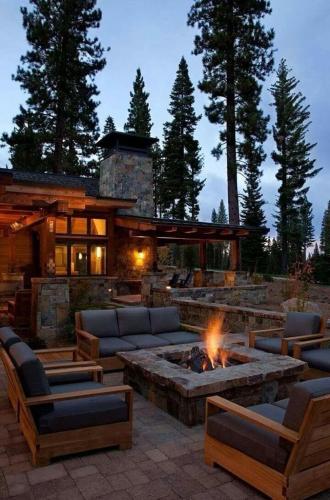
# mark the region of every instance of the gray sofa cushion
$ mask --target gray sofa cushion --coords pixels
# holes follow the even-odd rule
[[[182,344],[196,342],[201,341],[202,339],[199,334],[191,332],[183,331],[173,331],[175,332],[166,333],[162,333],[157,335],[158,338],[161,338],[166,341],[172,345]]]
[[[0,341],[3,347],[8,351],[9,347],[15,343],[20,342],[21,342],[21,338],[17,335],[14,332],[10,327],[1,327],[0,330]]]
[[[180,319],[177,307],[160,307],[158,308],[149,308],[151,327],[152,333],[155,334],[173,332],[180,330]]]
[[[275,338],[257,338],[255,344],[255,348],[268,352],[276,354],[280,354],[281,352],[281,338],[277,337],[273,337]],[[288,349],[289,354],[291,354],[293,350],[293,342],[289,342]]]
[[[140,349],[156,347],[160,347],[169,345],[169,342],[161,338],[159,338],[159,336],[147,334],[143,334],[141,335],[134,335],[124,336],[122,339],[135,346],[136,348]]]
[[[287,399],[283,399],[273,403],[271,404],[278,406],[283,409],[286,410],[289,402],[289,398],[285,398]]]
[[[90,390],[104,387],[104,385],[100,383],[93,381],[84,381],[86,382],[60,384],[53,386],[51,386],[51,393],[54,394],[59,394],[63,393],[70,392],[85,390]]]
[[[99,347],[100,357],[104,357],[111,356],[120,351],[131,351],[137,349],[134,345],[126,341],[121,338],[100,338],[99,343]]]
[[[118,309],[117,312],[120,335],[122,336],[144,334],[151,334],[151,328],[149,314],[149,310],[144,307],[128,307],[126,308]]]
[[[86,372],[87,373],[74,373],[63,375],[49,375],[47,376],[49,383],[51,386],[61,384],[69,384],[83,382],[87,382],[92,380],[92,376],[90,373]]]
[[[307,362],[310,368],[322,370],[330,372],[330,348],[324,349],[319,348],[319,349],[308,350],[302,351],[301,356],[302,360]]]
[[[109,395],[102,395],[54,403],[53,410],[43,414],[35,418],[37,427],[41,434],[71,430],[100,425],[103,425],[118,422],[127,421],[128,417],[128,405],[117,396]]]
[[[21,382],[26,395],[31,397],[36,396],[48,395],[51,394],[49,383],[42,364],[28,345],[23,342],[19,342],[12,345],[9,350],[9,353],[16,368]]]
[[[294,385],[289,401],[283,424],[292,430],[299,431],[301,425],[309,403],[311,399],[330,394],[330,377],[327,377],[318,379],[308,380]]]
[[[300,312],[289,312],[287,315],[286,321],[284,329],[284,336],[288,337],[293,336],[306,335],[319,333],[320,329],[321,320],[320,315],[314,313]]]
[[[119,337],[119,331],[117,318],[117,314],[115,309],[105,309],[103,310],[89,310],[81,311],[80,316],[81,314],[82,329],[90,333],[95,336],[100,337]]]
[[[230,413],[218,413],[208,418],[207,423],[207,433],[212,437],[225,444],[234,448],[259,461],[279,471],[283,471],[285,467],[288,457],[288,450],[282,446],[279,437],[275,434]],[[277,406],[269,404],[261,404],[248,408],[259,414],[269,418],[277,422],[282,423],[284,418],[285,411],[281,408]]]

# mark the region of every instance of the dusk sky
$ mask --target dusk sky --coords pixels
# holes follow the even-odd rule
[[[107,66],[97,78],[101,103],[98,109],[101,128],[107,115],[111,114],[118,130],[122,129],[127,116],[130,92],[137,67],[141,68],[150,97],[150,105],[154,124],[152,135],[162,138],[163,123],[168,119],[169,96],[180,58],[183,54],[188,61],[191,79],[196,87],[202,75],[201,58],[192,55],[194,32],[185,22],[193,0],[99,0],[98,4],[103,13],[101,28],[96,34],[105,46],[111,46],[111,51],[106,53]],[[330,102],[329,98],[330,80],[330,0],[272,0],[273,13],[267,20],[267,24],[275,29],[276,66],[282,57],[286,58],[295,75],[300,81],[300,88],[311,107],[311,121],[309,140],[317,143],[314,153],[318,166],[323,168],[322,172],[310,182],[309,198],[313,205],[317,239],[322,215],[330,197],[329,186],[330,175],[328,167],[330,152]],[[26,0],[0,0],[0,17],[1,21],[0,40],[0,86],[1,98],[0,133],[12,130],[12,118],[17,112],[20,104],[24,104],[25,96],[17,83],[11,80],[11,76],[16,70],[20,57],[27,48],[19,7],[30,3]],[[225,160],[218,161],[209,153],[218,141],[218,127],[209,123],[204,114],[195,133],[201,144],[204,160],[202,177],[208,179],[200,197],[200,220],[209,220],[213,206],[217,207],[221,198],[227,199]],[[271,233],[274,234],[272,215],[275,210],[275,202],[278,185],[275,178],[276,168],[269,156],[274,144],[270,136],[266,146],[268,156],[264,164],[264,174],[262,184],[264,197],[267,203],[265,208]],[[272,75],[265,83],[263,105],[267,113],[274,114],[270,106],[271,98],[268,90],[276,75]],[[196,89],[196,111],[203,114],[203,107],[207,102],[207,97]],[[8,165],[8,152],[4,147],[0,152],[0,167]]]

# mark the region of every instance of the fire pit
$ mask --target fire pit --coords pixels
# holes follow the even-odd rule
[[[287,397],[291,387],[300,377],[307,365],[302,361],[286,356],[276,355],[238,345],[233,344],[234,335],[224,335],[214,340],[189,344],[118,353],[118,356],[125,362],[124,375],[124,382],[130,385],[136,390],[159,407],[189,426],[204,422],[205,406],[205,398],[210,395],[220,395],[244,406],[248,406],[264,402],[270,402]],[[198,368],[195,372],[186,361],[192,358],[192,353],[210,357],[210,344],[212,344],[216,359],[208,360],[208,368],[200,370],[201,358],[198,362]],[[225,358],[225,363],[217,361]]]

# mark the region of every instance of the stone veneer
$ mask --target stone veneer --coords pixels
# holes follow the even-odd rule
[[[124,383],[128,384],[156,405],[189,426],[203,422],[205,418],[205,397],[211,395],[218,395],[244,406],[271,402],[288,397],[291,387],[299,379],[307,365],[302,361],[286,356],[276,355],[238,345],[232,345],[229,340],[224,346],[230,357],[244,362],[244,364],[235,365],[225,368],[220,368],[199,374],[169,361],[169,359],[177,358],[190,352],[193,345],[204,346],[203,342],[128,352],[118,354],[125,364],[124,373]]]
[[[47,346],[59,345],[63,339],[63,335],[69,319],[71,308],[74,308],[75,304],[82,303],[86,306],[91,306],[99,304],[104,304],[110,301],[115,287],[116,278],[110,277],[65,277],[59,278],[32,278],[32,332],[46,342]]]

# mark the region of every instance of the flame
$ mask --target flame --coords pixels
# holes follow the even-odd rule
[[[223,367],[226,367],[228,355],[226,351],[222,349],[224,343],[223,326],[223,322],[224,318],[221,314],[217,319],[211,321],[208,326],[206,333],[205,343],[206,345],[206,350],[211,362],[213,368],[215,368],[217,363],[219,363],[219,358],[220,356],[220,361]]]

